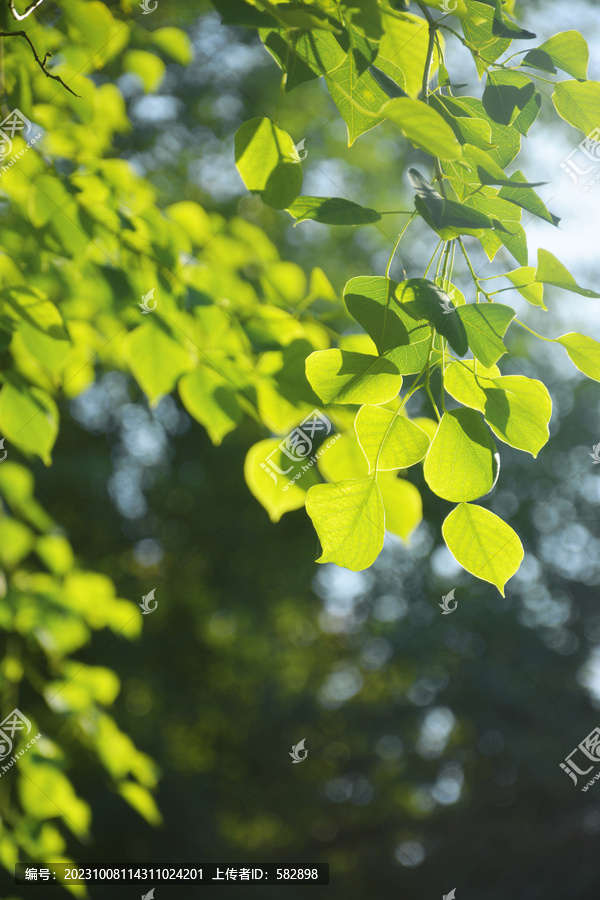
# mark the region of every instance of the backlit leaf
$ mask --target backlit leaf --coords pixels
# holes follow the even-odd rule
[[[332,484],[316,485],[310,489],[306,497],[306,509],[312,520],[322,545],[322,554],[317,561],[321,563],[331,562],[356,572],[369,567],[374,562],[382,548],[385,534],[385,520],[383,503],[377,482],[371,476]]]
[[[457,502],[476,499],[485,495],[492,489],[498,474],[498,464],[495,444],[479,412],[469,409],[461,408],[444,413],[426,458],[424,466],[425,480],[434,493],[446,500]]]
[[[189,353],[180,342],[176,341],[162,321],[152,317],[152,320],[139,326],[127,336],[125,344],[127,357],[132,373],[151,403],[155,404],[160,397],[170,393],[181,375],[193,368],[193,362]]]
[[[556,339],[556,342],[562,344],[566,349],[571,360],[577,368],[590,378],[600,382],[600,343],[587,336],[577,333],[568,333]]]
[[[301,164],[294,162],[294,143],[288,133],[279,128],[270,119],[257,117],[246,121],[237,131],[235,137],[235,152],[236,166],[248,190],[259,193],[265,203],[277,209],[288,208],[300,192],[303,178]]]
[[[547,310],[543,298],[543,284],[536,281],[536,269],[532,267],[522,267],[507,273],[505,277],[509,279],[519,292],[523,296],[533,305],[540,306],[542,309]]]
[[[587,70],[589,59],[589,50],[586,40],[578,31],[571,30],[554,35],[538,47],[530,51],[524,56],[522,64],[538,68],[556,75],[556,68],[560,69],[578,80],[585,80],[587,76]]]
[[[384,471],[410,467],[424,458],[429,448],[430,440],[426,433],[405,416],[377,406],[364,405],[359,411],[355,421],[355,430],[362,449],[369,463],[369,471],[378,470]]]
[[[398,98],[390,101],[383,106],[382,113],[389,119],[397,124],[406,138],[416,147],[435,157],[442,159],[458,159],[462,154],[461,147],[452,130],[439,113],[422,101],[408,98]]]
[[[227,434],[236,428],[242,418],[242,413],[234,390],[230,382],[216,371],[207,367],[202,367],[191,372],[180,379],[178,386],[179,393],[184,406],[189,413],[205,427],[213,443],[219,445]]]
[[[385,510],[385,529],[399,537],[404,541],[408,541],[411,535],[421,522],[423,511],[421,495],[415,485],[403,478],[383,474],[379,477],[378,482]]]
[[[556,109],[560,116],[573,126],[587,135],[597,128],[600,116],[600,82],[594,81],[581,82],[577,81],[566,81],[556,84],[552,99]]]
[[[556,286],[569,291],[591,298],[600,298],[600,294],[590,289],[580,287],[571,274],[566,268],[553,254],[541,248],[538,251],[538,263],[535,275],[536,281]]]
[[[326,403],[349,403],[361,405],[365,403],[381,404],[391,401],[399,392],[402,385],[402,377],[393,363],[387,358],[336,349],[313,352],[306,360],[306,374],[309,382],[317,395]]]
[[[29,387],[19,380],[15,378],[5,383],[0,393],[0,435],[24,451],[38,455],[46,465],[50,465],[52,451],[58,432],[59,416],[57,407],[53,399],[44,391],[36,387]]]
[[[462,503],[448,515],[441,528],[448,548],[459,564],[474,576],[495,585],[503,596],[505,584],[518,570],[525,553],[520,540],[512,528],[496,515],[477,505]]]
[[[494,365],[502,355],[507,351],[502,339],[508,327],[515,316],[515,311],[510,307],[497,303],[478,303],[461,306],[456,310],[466,330],[469,346],[476,358],[486,367]]]
[[[486,404],[484,413],[486,421],[496,436],[512,447],[531,453],[535,458],[542,447],[547,443],[549,436],[548,426],[552,411],[552,402],[547,389],[542,382],[522,376],[504,376],[493,379],[493,385],[485,385]]]

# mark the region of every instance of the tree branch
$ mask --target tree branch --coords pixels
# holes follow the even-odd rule
[[[23,14],[19,14],[15,9],[14,4],[14,0],[9,0],[9,6],[14,18],[19,21],[21,21],[28,17],[44,0],[36,0],[27,7]]]
[[[0,37],[6,37],[19,36],[25,39],[31,47],[35,60],[47,77],[56,80],[74,96],[80,98],[58,75],[54,75],[46,69],[46,62],[52,54],[52,51],[47,51],[42,61],[38,55],[34,45],[25,31],[19,30],[20,31],[6,32],[0,32]]]

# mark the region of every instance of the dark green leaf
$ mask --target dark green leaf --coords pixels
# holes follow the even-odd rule
[[[299,221],[310,219],[324,224],[353,226],[373,223],[380,220],[381,216],[378,212],[342,198],[328,198],[300,196],[285,210]]]
[[[412,185],[418,193],[415,199],[415,207],[419,213],[425,220],[443,239],[448,240],[462,234],[473,234],[477,236],[480,229],[494,227],[492,220],[485,214],[454,201],[444,199],[423,177],[416,169],[409,169],[409,178]]]
[[[512,125],[525,136],[539,113],[541,102],[541,97],[530,78],[520,73],[512,71],[494,71],[488,75],[487,81],[483,96],[483,105],[485,110],[492,119],[499,124],[507,126]]]
[[[427,324],[417,321],[403,310],[393,301],[399,286],[397,282],[384,277],[365,276],[351,279],[346,285],[344,291],[344,299],[349,312],[360,324],[374,341],[381,356],[399,347],[430,340],[430,329]]]
[[[447,293],[439,286],[425,279],[410,279],[398,285],[395,295],[403,310],[418,319],[424,319],[432,324],[438,333],[447,338],[450,345],[458,355],[462,356],[468,351],[468,344],[467,335],[464,324],[456,314],[446,312],[451,301]],[[461,311],[468,307],[460,306]]]

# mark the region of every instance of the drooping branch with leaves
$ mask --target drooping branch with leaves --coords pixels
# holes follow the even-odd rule
[[[552,401],[543,382],[521,374],[503,375],[497,363],[506,355],[509,329],[522,328],[536,334],[505,301],[505,292],[514,291],[543,311],[545,284],[597,299],[600,293],[581,287],[553,253],[540,249],[536,267],[529,265],[524,213],[557,227],[559,219],[549,211],[517,162],[521,145],[541,110],[543,85],[551,84],[553,109],[577,131],[587,136],[600,118],[600,83],[587,81],[588,47],[579,31],[566,31],[531,46],[537,37],[514,21],[514,1],[462,0],[406,4],[320,0],[308,3],[249,2],[232,6],[215,0],[226,22],[256,27],[265,46],[282,69],[285,95],[310,79],[324,78],[335,106],[347,125],[350,148],[363,133],[387,121],[396,125],[398,137],[423,152],[423,164],[405,173],[415,195],[384,274],[353,277],[344,288],[345,309],[364,331],[363,337],[328,331],[328,343],[306,356],[306,376],[323,409],[344,435],[318,462],[320,475],[298,480],[281,498],[258,469],[263,454],[278,444],[264,441],[250,452],[246,470],[250,486],[274,517],[305,503],[322,545],[320,560],[357,570],[371,566],[382,549],[386,529],[406,539],[421,519],[421,498],[407,471],[422,461],[427,488],[453,506],[442,525],[443,538],[454,557],[469,572],[503,590],[525,556],[521,541],[509,524],[482,505],[500,476],[499,441],[536,457],[548,440]],[[243,123],[236,136],[236,164],[247,188],[275,209],[285,210],[296,220],[357,228],[380,222],[384,213],[362,206],[355,197],[302,197],[301,163],[294,158],[294,140],[271,118],[262,116]],[[422,276],[395,281],[389,275],[397,246],[411,248],[411,227],[419,218],[427,224],[432,240],[432,257]],[[571,333],[558,337],[536,336],[563,345],[575,366],[592,379],[600,381],[600,344],[586,335]],[[453,78],[450,42],[455,39],[469,50],[483,89],[480,96],[467,96]],[[482,278],[471,259],[470,242],[479,242],[488,258],[512,257],[517,265]],[[430,412],[426,418],[410,419],[406,406],[418,391],[426,396]],[[464,271],[471,283],[461,292],[453,280]],[[508,280],[506,287],[491,287],[499,277]],[[527,49],[508,52],[527,41]]]

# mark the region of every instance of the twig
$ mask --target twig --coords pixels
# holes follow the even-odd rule
[[[43,0],[36,0],[27,7],[23,14],[19,14],[15,9],[14,4],[14,0],[9,0],[10,9],[13,15],[16,20],[21,21],[28,17],[36,8],[40,6]]]
[[[423,101],[427,102],[429,91],[430,76],[432,64],[436,33],[436,25],[427,8],[420,3],[417,4],[423,13],[428,23],[429,35],[428,47],[426,57],[426,62],[423,75],[422,90]]]
[[[0,37],[6,37],[19,36],[25,39],[31,47],[35,60],[47,77],[56,80],[74,96],[80,98],[60,77],[49,72],[45,66],[47,59],[52,56],[52,51],[46,52],[43,60],[40,59],[34,46],[31,40],[25,31],[19,30],[20,31],[4,32],[0,32]]]

